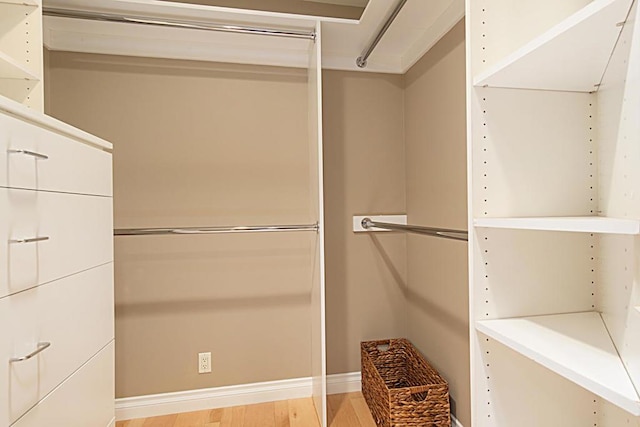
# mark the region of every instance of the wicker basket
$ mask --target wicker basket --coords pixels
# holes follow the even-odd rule
[[[362,392],[377,425],[385,427],[451,426],[448,384],[428,363],[406,338],[377,341],[361,342],[362,382]]]

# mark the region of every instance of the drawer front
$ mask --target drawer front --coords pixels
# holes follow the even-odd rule
[[[42,399],[114,338],[113,264],[109,263],[5,298],[0,299],[0,320],[3,325],[12,325],[0,338],[0,402],[4,408],[0,412],[0,426],[5,426],[16,420],[36,403]],[[50,343],[50,346],[28,360],[9,362],[12,358],[26,356],[38,348],[39,343]]]
[[[20,188],[111,196],[112,192],[112,157],[110,153],[79,142],[51,131],[29,124],[11,116],[0,114],[0,165],[6,165],[6,173],[0,174],[0,187]]]
[[[12,427],[41,427],[45,426],[84,427],[99,427],[108,426],[114,418],[114,345],[112,341],[111,343],[37,405],[16,422]]]
[[[0,319],[4,325],[13,325],[0,339],[0,402],[8,407],[0,409],[0,427],[14,421],[50,392],[114,338],[113,301],[113,264],[109,263],[5,298],[0,299]],[[37,348],[39,343],[51,343],[42,352],[28,360],[9,362],[13,358],[27,355]]]
[[[113,240],[112,199],[108,197],[80,195],[0,188],[0,270],[0,297],[20,291],[109,262],[113,260]],[[26,239],[35,239],[36,241],[19,242]]]

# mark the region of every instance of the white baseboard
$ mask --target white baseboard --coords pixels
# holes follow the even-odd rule
[[[327,375],[327,394],[336,394],[356,392],[361,391],[361,372],[351,372],[351,373]]]
[[[116,399],[116,421],[138,418],[144,418],[186,412],[276,401],[309,397],[312,395],[312,378],[303,378],[203,389]],[[341,374],[327,375],[327,394],[336,394],[356,392],[361,390],[361,372],[356,372]],[[452,416],[452,427],[464,427],[456,418]]]
[[[299,378],[284,380],[203,389],[115,399],[116,417],[117,421],[138,418],[143,418],[178,413],[275,401],[308,397],[312,396],[312,378]]]

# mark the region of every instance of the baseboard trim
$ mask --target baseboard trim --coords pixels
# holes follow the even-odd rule
[[[327,375],[327,394],[337,394],[361,391],[361,372],[353,372],[349,373]]]
[[[115,405],[116,411],[116,417],[117,421],[139,418],[144,418],[186,412],[267,402],[308,397],[312,396],[312,378],[299,378],[293,379],[211,388],[116,399]]]
[[[116,421],[140,418],[145,418],[170,414],[268,402],[282,400],[310,397],[312,393],[312,377],[301,378],[203,389],[116,399]],[[361,390],[361,372],[356,372],[341,374],[327,375],[327,394],[336,394],[356,392]],[[456,418],[452,416],[452,427],[464,427]]]

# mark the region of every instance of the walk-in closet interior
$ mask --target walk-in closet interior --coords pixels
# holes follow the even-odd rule
[[[253,415],[204,425],[338,427],[370,425],[355,412],[340,412],[326,397],[361,391],[361,341],[406,337],[448,383],[452,427],[640,427],[640,171],[640,35],[637,0],[150,0],[0,0],[0,239],[0,358],[0,427],[101,427],[184,424],[125,424],[120,422],[210,409],[307,398],[314,423],[295,421],[298,409],[289,406],[287,424]]]

